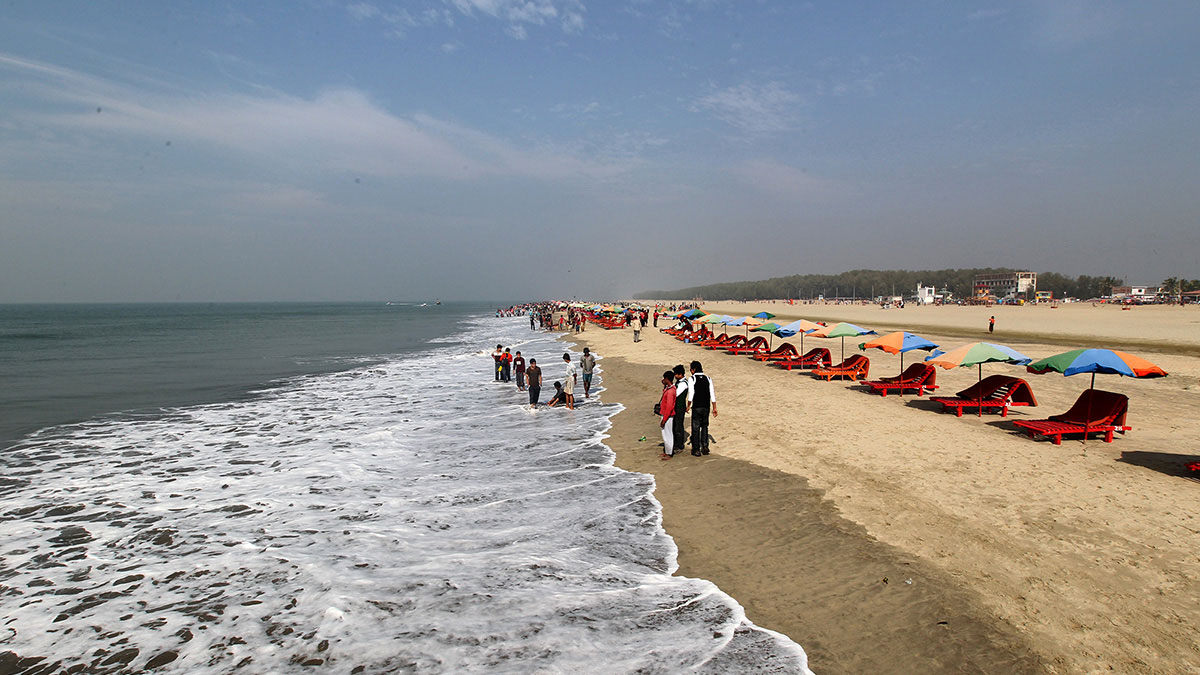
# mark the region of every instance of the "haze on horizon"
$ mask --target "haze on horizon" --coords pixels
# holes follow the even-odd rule
[[[1168,276],[1200,277],[1200,133],[1200,3],[1063,0],[901,4],[710,0],[458,0],[265,2],[241,4],[127,2],[51,3],[16,0],[0,10],[0,302],[609,298],[715,282],[871,269],[923,269],[1000,266],[1155,283]]]

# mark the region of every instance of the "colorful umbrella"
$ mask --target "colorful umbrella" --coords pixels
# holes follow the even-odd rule
[[[1063,373],[1066,377],[1082,373],[1092,373],[1090,389],[1094,389],[1095,373],[1104,373],[1139,378],[1162,377],[1168,375],[1163,369],[1139,357],[1120,351],[1104,349],[1077,349],[1042,359],[1028,365],[1027,370],[1032,373],[1041,374],[1053,371]],[[1090,410],[1091,400],[1089,397],[1087,419],[1091,417]],[[1087,438],[1087,425],[1083,437]]]
[[[832,338],[837,337],[841,338],[841,357],[844,362],[844,338],[848,336],[859,336],[867,334],[877,334],[872,330],[863,328],[847,322],[841,322],[831,326],[827,326],[812,333],[815,337]]]
[[[776,317],[776,315],[765,311],[762,311],[752,316],[755,318],[766,320],[772,319]]]
[[[782,337],[789,337],[800,334],[800,354],[804,353],[803,345],[804,335],[826,327],[821,324],[802,319],[798,320],[780,327],[776,334]]]
[[[1024,365],[1029,363],[1032,359],[1006,346],[992,343],[977,342],[968,344],[950,351],[935,350],[930,356],[925,359],[928,363],[947,369],[958,367],[978,366],[978,381],[982,382],[982,364],[991,362],[1010,363],[1016,365]],[[982,417],[982,392],[978,409],[978,416]]]
[[[903,354],[908,351],[915,350],[923,350],[928,351],[936,349],[938,345],[918,335],[903,331],[896,331],[859,345],[860,351],[869,348],[877,348],[891,354],[900,354],[900,372],[903,373]]]
[[[773,322],[767,322],[759,325],[749,330],[756,332],[768,332],[769,344],[769,349],[773,337],[781,327]]]
[[[703,316],[707,313],[697,308],[695,308],[686,311],[681,315],[687,318],[695,318],[699,316]]]
[[[1139,357],[1120,351],[1104,349],[1077,349],[1042,359],[1028,365],[1027,370],[1032,373],[1041,374],[1052,371],[1060,372],[1067,376],[1083,373],[1092,373],[1091,388],[1094,388],[1095,373],[1115,374],[1136,378],[1159,377],[1168,375],[1163,369]]]

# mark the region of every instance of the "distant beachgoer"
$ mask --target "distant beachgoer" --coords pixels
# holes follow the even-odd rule
[[[630,325],[633,330],[633,342],[640,342],[640,333],[643,325],[640,314],[635,313],[630,323]]]
[[[495,364],[494,372],[496,381],[501,381],[501,373],[502,369],[501,362],[503,355],[503,346],[498,344],[495,350],[492,354]]]
[[[529,316],[529,321],[531,330],[535,330],[535,317],[534,313],[531,312]]]
[[[672,459],[674,452],[674,426],[675,404],[675,390],[674,373],[671,369],[664,372],[662,379],[663,388],[659,405],[661,434],[663,439],[664,449],[660,459],[665,460]]]
[[[675,412],[673,416],[673,447],[682,449],[686,443],[685,416],[687,409],[687,395],[689,383],[685,376],[685,370],[683,364],[674,366],[673,371],[675,383]]]
[[[995,319],[994,315],[990,317],[988,327],[989,333],[993,333],[994,331]]]
[[[657,306],[653,314],[653,327],[657,328],[657,323],[659,315],[659,310],[658,312]]]
[[[525,380],[526,362],[520,351],[516,351],[512,363],[518,390],[525,391]]]
[[[566,408],[574,410],[574,397],[573,392],[576,384],[577,376],[577,370],[575,365],[571,363],[570,353],[563,353],[563,360],[566,366],[562,387],[565,398]]]
[[[713,417],[717,416],[715,393],[711,378],[704,374],[699,361],[691,361],[690,368],[692,374],[689,385],[687,407],[691,413],[692,439],[692,455],[697,456],[709,454],[709,435],[708,431],[710,410]]]
[[[566,395],[563,386],[561,382],[555,381],[553,384],[555,391],[554,395],[547,404],[550,407],[554,407],[558,405],[566,403]]]
[[[583,355],[580,360],[580,368],[582,375],[582,382],[585,393],[585,398],[590,398],[590,389],[596,360],[594,355],[590,353],[590,349],[586,346],[583,350]]]
[[[529,395],[529,402],[532,408],[536,408],[540,394],[540,390],[542,385],[542,372],[535,359],[529,359],[529,366],[526,372],[527,388]]]

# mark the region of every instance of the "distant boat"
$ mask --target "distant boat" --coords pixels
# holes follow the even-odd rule
[[[427,307],[428,305],[428,303],[422,303],[418,306],[423,307]]]
[[[440,306],[442,304],[439,298],[438,300],[436,300],[435,304]]]

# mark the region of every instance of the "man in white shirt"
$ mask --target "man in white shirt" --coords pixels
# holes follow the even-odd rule
[[[640,334],[642,327],[642,322],[640,316],[640,314],[635,312],[630,324],[633,330],[634,342],[640,342]]]
[[[571,362],[570,353],[564,353],[563,357],[566,367],[563,384],[563,391],[565,395],[566,404],[566,408],[570,410],[574,410],[574,398],[573,393],[576,382],[577,374],[576,366]]]

